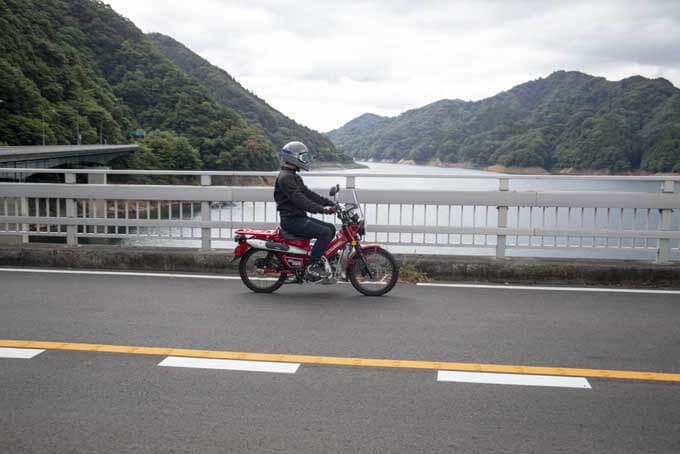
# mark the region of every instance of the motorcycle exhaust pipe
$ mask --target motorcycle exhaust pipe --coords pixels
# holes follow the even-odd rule
[[[297,247],[275,242],[256,239],[248,239],[247,242],[251,247],[258,249],[269,250],[267,251],[283,252],[291,254],[302,255],[308,255],[308,251]]]

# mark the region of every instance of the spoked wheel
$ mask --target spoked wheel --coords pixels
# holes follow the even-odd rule
[[[269,293],[273,292],[282,286],[286,279],[286,275],[274,270],[280,267],[280,263],[279,258],[273,252],[257,249],[249,249],[241,259],[239,266],[240,277],[246,286],[253,291],[259,293]]]
[[[360,257],[355,256],[353,262],[350,266],[347,273],[350,281],[356,290],[368,296],[380,296],[390,291],[395,285],[398,279],[399,269],[398,265],[391,253],[384,249],[380,248],[373,250],[368,250],[363,253],[366,263],[371,272],[370,274],[367,272],[366,267]]]

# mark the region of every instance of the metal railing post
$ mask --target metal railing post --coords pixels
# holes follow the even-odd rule
[[[67,224],[67,244],[70,246],[78,246],[77,233],[77,226],[74,224]],[[76,200],[69,197],[66,201],[66,218],[77,218]],[[65,184],[76,184],[76,173],[65,173]]]
[[[661,264],[670,263],[671,259],[671,238],[660,238],[658,241],[658,245],[656,261],[657,264]],[[665,231],[672,231],[672,209],[660,209],[660,230]],[[663,181],[662,192],[665,193],[674,193],[674,181],[670,180]]]
[[[506,257],[506,245],[507,237],[503,234],[497,235],[496,254],[496,259],[501,259]],[[508,210],[508,206],[498,206],[497,226],[499,228],[503,228],[507,227]],[[506,178],[499,178],[499,191],[509,191],[509,180]]]
[[[91,203],[90,208],[93,212],[89,213],[93,218],[95,213],[102,215],[106,212],[106,200],[102,199],[97,200],[93,200]],[[88,180],[88,184],[108,184],[108,179],[106,173],[87,173]],[[96,225],[91,227],[84,227],[84,230],[91,229],[91,232],[96,233]],[[107,166],[105,169],[109,169]]]
[[[21,197],[20,202],[20,216],[29,216],[29,202],[27,197]],[[21,227],[22,232],[27,232],[21,235],[21,243],[29,243],[29,234],[28,236],[29,228],[29,224],[22,224]]]
[[[201,241],[201,250],[211,250],[211,228],[202,228]],[[201,201],[201,221],[211,221],[211,209],[209,201]],[[211,175],[201,175],[201,186],[211,186]]]

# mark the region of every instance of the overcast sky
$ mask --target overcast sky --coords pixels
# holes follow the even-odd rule
[[[651,78],[664,77],[680,87],[680,1],[611,0],[607,1],[513,1],[368,0],[364,1],[290,0],[106,0],[119,13],[129,18],[144,31],[168,34],[225,71],[277,109],[302,124],[321,131],[333,129],[366,112],[390,116],[443,99],[481,100],[523,82],[547,76],[556,69],[577,70],[615,80],[638,74]]]

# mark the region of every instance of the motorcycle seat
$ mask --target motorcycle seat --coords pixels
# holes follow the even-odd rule
[[[293,241],[299,241],[308,240],[309,238],[300,237],[290,233],[282,229],[280,229],[279,234],[282,238]]]

